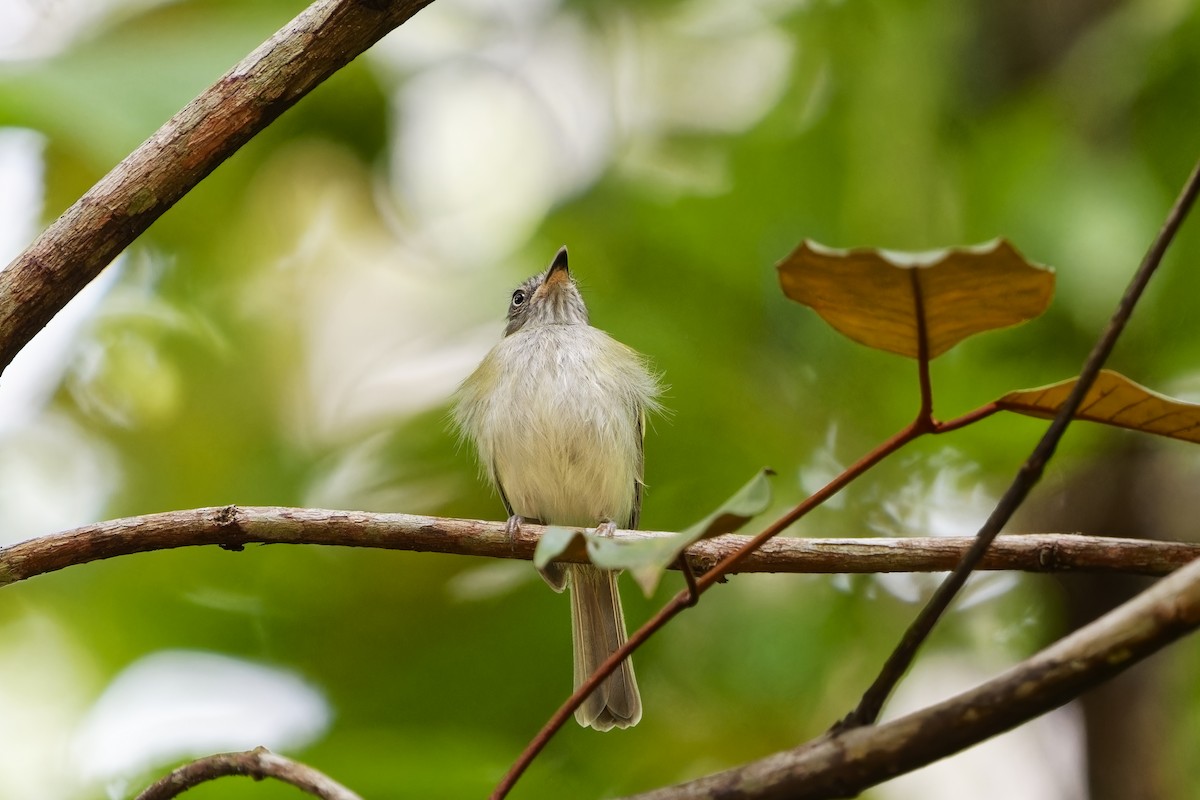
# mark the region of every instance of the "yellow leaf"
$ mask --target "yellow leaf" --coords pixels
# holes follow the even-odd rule
[[[905,253],[867,248],[836,250],[806,240],[778,265],[782,289],[789,298],[811,307],[834,328],[861,344],[914,358],[919,357],[921,332],[926,336],[928,358],[933,359],[974,333],[1011,326],[1038,316],[1048,307],[1054,288],[1053,270],[1027,262],[1009,242],[999,239],[982,245],[919,253]]]
[[[1200,405],[1183,402],[1154,392],[1113,371],[1101,370],[1074,418],[1145,432],[1200,444]],[[1052,418],[1062,406],[1078,379],[1074,378],[1039,388],[1011,392],[998,400],[997,405],[1002,409],[1037,417]]]

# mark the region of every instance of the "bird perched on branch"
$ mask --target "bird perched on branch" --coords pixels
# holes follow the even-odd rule
[[[524,521],[579,527],[597,526],[602,535],[638,526],[643,490],[643,449],[645,413],[657,410],[661,386],[643,356],[589,324],[588,312],[569,270],[565,246],[545,271],[526,280],[511,294],[504,337],[459,388],[453,414],[460,432],[475,443],[483,472],[498,490],[509,515],[510,533]],[[615,573],[587,565],[552,565],[543,575],[556,590],[571,588],[575,688],[627,639]],[[641,719],[642,707],[631,659],[627,659],[587,699],[574,715],[580,724],[600,730],[633,726]]]

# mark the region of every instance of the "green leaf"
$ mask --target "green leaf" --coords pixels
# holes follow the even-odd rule
[[[549,526],[544,531],[535,549],[533,561],[534,565],[539,571],[545,569],[549,563],[563,554],[570,546],[577,535],[576,530],[555,526]]]
[[[707,517],[686,529],[680,535],[690,539],[689,544],[703,539],[734,532],[739,529],[768,506],[771,501],[771,489],[769,478],[775,474],[773,470],[765,468],[760,471],[734,495]]]
[[[628,570],[648,597],[654,592],[665,570],[671,566],[685,549],[699,540],[736,531],[752,518],[763,511],[771,502],[771,491],[768,477],[774,472],[765,468],[721,506],[702,520],[675,536],[636,540],[606,538],[592,533],[585,534],[589,559],[598,567],[617,570]]]

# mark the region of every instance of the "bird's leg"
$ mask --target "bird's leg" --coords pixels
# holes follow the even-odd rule
[[[612,538],[615,534],[617,527],[616,523],[607,519],[600,522],[600,523],[595,530],[595,534],[603,537]]]
[[[696,577],[686,553],[681,553],[677,561],[678,566],[685,579],[689,596],[687,603],[689,607],[695,606],[699,599],[699,590],[696,581]]]

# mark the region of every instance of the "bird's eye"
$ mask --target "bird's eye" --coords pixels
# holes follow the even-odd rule
[[[511,303],[514,308],[523,305],[526,300],[526,294],[524,290],[519,289],[513,292]]]

